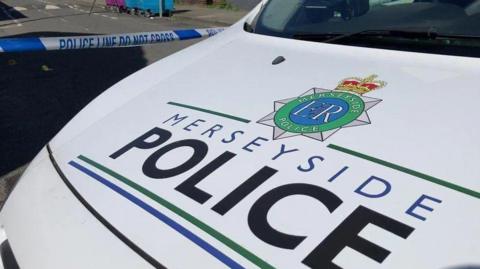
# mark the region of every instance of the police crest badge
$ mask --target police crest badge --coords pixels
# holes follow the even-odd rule
[[[367,111],[382,101],[382,100],[365,96],[363,95],[386,86],[386,81],[375,80],[378,75],[371,75],[365,78],[361,78],[353,77],[342,80],[334,90],[329,90],[318,88],[313,88],[300,96],[277,101],[274,102],[274,111],[257,122],[261,124],[273,127],[273,139],[280,139],[300,135],[315,139],[320,141],[324,141],[338,131],[343,128],[353,127],[371,124]]]

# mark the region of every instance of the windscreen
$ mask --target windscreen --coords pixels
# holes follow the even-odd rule
[[[358,44],[373,46],[385,45],[387,41],[397,49],[404,49],[413,44],[402,44],[407,39],[420,45],[426,46],[433,50],[439,50],[434,46],[441,46],[445,48],[451,46],[462,46],[478,51],[480,32],[480,0],[337,0],[271,0],[266,3],[252,28],[254,32],[261,34],[318,41],[329,41],[333,38],[352,45]],[[338,38],[338,36],[348,36],[348,38]],[[400,31],[404,35],[399,35]],[[381,41],[377,38],[381,36]]]

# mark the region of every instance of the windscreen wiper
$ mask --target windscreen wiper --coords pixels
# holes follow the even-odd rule
[[[437,32],[429,30],[430,31],[424,31],[402,30],[365,30],[361,31],[340,35],[323,41],[323,42],[328,43],[334,43],[338,41],[361,36],[385,37],[393,37],[413,39],[428,39],[432,40],[436,39],[440,36]]]
[[[363,30],[358,32],[346,33],[308,33],[294,34],[293,38],[304,40],[316,41],[320,41],[326,43],[334,43],[338,41],[355,37],[363,36],[368,37],[394,37],[411,38],[434,39],[438,37],[438,33],[431,31],[421,31],[399,30]]]
[[[457,35],[439,34],[438,32],[431,30],[426,31],[422,30],[396,29],[385,29],[383,30],[364,30],[356,32],[350,33],[307,33],[295,34],[293,38],[304,40],[315,41],[319,41],[325,43],[336,43],[336,42],[352,38],[363,37],[391,37],[411,39],[434,40],[442,38],[443,39],[480,39],[480,36]]]
[[[254,31],[254,29],[252,25],[247,22],[245,22],[244,25],[244,27],[243,27],[246,32],[253,33]]]

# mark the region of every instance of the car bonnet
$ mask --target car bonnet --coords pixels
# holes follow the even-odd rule
[[[110,223],[158,263],[171,268],[309,268],[446,268],[479,263],[480,187],[480,158],[479,129],[476,120],[480,95],[475,82],[480,76],[480,62],[475,59],[333,45],[283,39],[244,33],[240,38],[218,48],[153,86],[92,125],[52,152],[55,160],[76,191]],[[136,91],[136,83],[130,83],[131,90]]]

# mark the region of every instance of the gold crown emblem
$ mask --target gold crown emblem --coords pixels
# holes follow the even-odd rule
[[[362,79],[362,78],[355,77],[347,78],[341,81],[336,88],[336,90],[347,91],[353,92],[362,95],[368,92],[385,87],[387,83],[379,80],[374,80],[379,76],[375,75],[371,75],[367,77]]]

